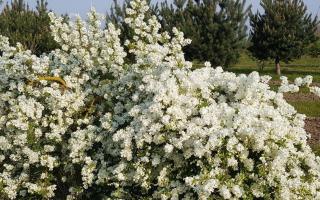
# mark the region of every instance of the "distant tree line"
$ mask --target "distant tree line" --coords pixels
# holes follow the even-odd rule
[[[245,7],[245,0],[186,0],[174,0],[172,4],[167,1],[151,6],[150,13],[156,15],[161,23],[163,30],[171,32],[173,27],[177,27],[187,38],[192,39],[192,43],[185,48],[184,51],[187,59],[192,60],[197,60],[201,61],[205,60],[209,61],[214,65],[228,66],[238,61],[241,50],[245,48],[247,37],[247,27],[245,24],[251,7]],[[118,25],[122,31],[122,38],[127,39],[131,37],[132,32],[128,31],[124,22],[125,16],[125,10],[130,0],[126,0],[123,5],[119,5],[118,0],[114,0],[114,5],[111,10],[107,15],[107,23],[112,22]]]
[[[50,20],[47,14],[47,3],[43,0],[37,1],[37,5],[36,10],[31,10],[27,4],[22,0],[14,0],[9,4],[8,2],[5,6],[0,15],[0,34],[9,37],[10,43],[14,44],[19,42],[26,48],[30,49],[34,53],[39,55],[41,53],[50,51],[50,50],[58,47],[54,41],[50,34],[49,26]]]
[[[277,75],[281,75],[280,61],[288,62],[292,60],[300,57],[307,52],[307,47],[308,47],[317,40],[316,32],[317,32],[318,21],[317,17],[312,18],[312,15],[307,13],[307,8],[302,0],[261,0],[261,5],[265,12],[258,12],[255,14],[251,15],[250,20],[251,27],[250,38],[252,44],[249,48],[249,50],[255,58],[262,60],[273,59],[275,63]]]
[[[58,44],[56,43],[51,35],[50,26],[50,20],[48,14],[49,11],[47,7],[48,3],[44,0],[37,0],[37,5],[35,9],[31,9],[27,3],[23,0],[14,0],[10,2],[12,3],[7,3],[4,7],[0,14],[0,34],[8,37],[11,44],[15,44],[18,42],[22,44],[24,48],[31,50],[34,54],[38,55],[49,52],[54,49],[59,48]]]
[[[184,49],[186,58],[193,61],[197,60],[202,61],[211,61],[213,66],[221,65],[225,67],[237,62],[241,51],[248,49],[253,57],[261,61],[273,59],[275,63],[277,73],[281,74],[280,65],[280,61],[289,62],[293,59],[298,58],[307,52],[316,57],[320,53],[319,42],[317,44],[317,31],[318,21],[317,17],[313,18],[311,14],[308,14],[306,6],[302,0],[261,0],[262,12],[252,13],[250,7],[246,7],[246,0],[174,0],[173,3],[164,2],[151,6],[150,14],[155,14],[158,18],[164,30],[170,32],[174,26],[184,33],[186,37],[192,39],[192,43]],[[124,22],[125,16],[125,10],[130,0],[126,0],[123,5],[118,4],[117,0],[114,0],[114,5],[111,10],[107,15],[107,23],[112,22],[123,30],[122,37],[124,40],[131,37],[132,32],[128,31]],[[246,22],[249,16],[250,18],[251,31],[248,36]]]
[[[242,51],[249,50],[252,56],[261,61],[274,59],[277,74],[281,74],[280,61],[288,62],[307,53],[313,56],[320,56],[320,43],[318,36],[318,19],[307,12],[307,7],[302,0],[261,0],[261,6],[263,10],[255,13],[251,13],[251,7],[246,6],[246,0],[174,0],[171,4],[167,0],[157,4],[153,4],[148,0],[150,7],[148,15],[156,15],[162,26],[162,29],[171,33],[174,26],[184,33],[186,37],[192,40],[192,44],[184,48],[186,59],[193,61],[210,61],[213,66],[222,66],[227,67],[237,62]],[[48,14],[47,2],[43,0],[38,0],[35,10],[30,9],[24,0],[15,0],[6,4],[0,15],[0,34],[9,37],[12,44],[19,42],[34,53],[38,55],[48,52],[58,47],[50,34],[50,21]],[[131,0],[125,0],[121,5],[117,0],[113,0],[113,6],[106,14],[106,24],[113,23],[122,31],[121,38],[123,43],[133,35],[132,30],[124,23],[126,15],[125,11]],[[251,30],[245,25],[249,17]],[[129,55],[128,59],[134,59]]]

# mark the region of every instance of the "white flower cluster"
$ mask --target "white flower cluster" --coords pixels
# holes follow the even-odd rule
[[[320,88],[315,86],[314,87],[310,87],[310,92],[315,94],[316,95],[320,97]]]
[[[304,78],[299,77],[295,79],[293,84],[289,84],[288,78],[284,76],[283,76],[279,78],[281,79],[281,85],[278,90],[279,93],[285,93],[289,92],[294,93],[299,92],[299,88],[303,86],[304,86],[310,89],[310,92],[316,94],[314,95],[320,96],[320,88],[315,86],[311,87],[312,81],[313,81],[313,77],[311,76],[307,76]]]
[[[310,92],[320,97],[320,88],[315,86],[311,86],[313,79],[313,77],[309,75],[304,78],[299,77],[295,79],[293,84],[289,84],[288,78],[284,76],[280,77],[281,81],[281,85],[278,90],[279,93],[285,93],[289,92],[294,93],[299,92],[299,88],[304,86],[308,88],[309,88]]]
[[[296,87],[311,84],[312,78],[297,79],[294,86],[290,86],[287,80],[283,78],[284,83],[279,92],[271,91],[267,83],[271,78],[254,72],[247,76],[225,72],[219,67],[214,70],[208,62],[203,69],[191,70],[192,63],[185,61],[182,48],[189,43],[178,30],[173,29],[173,36],[159,32],[160,26],[155,17],[144,19],[148,8],[145,0],[133,0],[127,12],[129,17],[125,20],[135,34],[132,41],[126,41],[128,52],[120,45],[119,31],[110,23],[105,31],[100,28],[100,18],[95,11],[90,12],[88,24],[79,19],[75,22],[63,23],[62,19],[51,14],[53,36],[63,48],[37,58],[19,45],[11,48],[6,37],[0,37],[0,48],[3,54],[0,58],[0,197],[6,199],[38,198],[75,199],[191,199],[320,199],[320,158],[315,156],[307,143],[308,135],[303,128],[305,116],[297,113],[295,109],[284,100],[282,92],[297,91]],[[136,58],[134,63],[126,62],[127,53]],[[311,87],[312,92],[319,93],[319,88]]]

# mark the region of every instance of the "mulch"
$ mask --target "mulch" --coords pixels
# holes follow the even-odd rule
[[[307,118],[305,122],[305,128],[307,132],[311,134],[311,138],[309,139],[309,143],[312,144],[320,144],[320,117],[315,117],[317,118]]]
[[[317,96],[311,93],[285,93],[284,96],[285,99],[290,102],[290,101],[293,102],[297,101],[302,102],[319,101],[320,101],[320,97]]]

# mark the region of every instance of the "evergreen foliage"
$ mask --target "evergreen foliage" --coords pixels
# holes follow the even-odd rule
[[[10,3],[12,4],[7,3],[4,8],[0,14],[0,34],[9,37],[10,43],[15,45],[18,41],[25,47],[23,48],[29,49],[37,55],[50,51],[58,47],[57,43],[53,39],[50,32],[50,26],[49,28],[50,20],[48,14],[47,2],[44,0],[38,0],[37,5],[35,10],[30,9],[28,5],[24,0],[15,0]]]
[[[171,33],[173,28],[175,27],[182,31],[186,38],[190,38],[192,41],[191,45],[184,47],[184,51],[188,60],[210,61],[215,66],[222,65],[227,66],[233,63],[237,62],[241,50],[245,47],[246,37],[246,32],[247,28],[245,24],[250,8],[245,8],[245,0],[205,0],[201,1],[189,0],[174,0],[172,4],[167,1],[161,3],[159,7],[157,4],[150,9],[149,14],[157,15],[158,19],[162,25],[162,29]],[[114,0],[114,5],[111,9],[111,13],[107,15],[107,22],[112,22],[118,25],[122,32],[121,41],[131,38],[133,34],[124,22],[126,5],[131,1],[127,0],[121,7],[116,0]]]
[[[320,39],[318,39],[318,40],[311,44],[308,50],[308,54],[312,57],[317,58],[315,57],[320,57]]]
[[[247,26],[245,25],[250,9],[245,7],[245,0],[179,0],[175,0],[171,6],[167,1],[161,4],[160,13],[162,26],[169,31],[174,27],[176,27],[184,33],[186,37],[191,39],[192,43],[184,49],[186,56],[189,60],[209,60],[214,66],[221,65],[226,67],[233,63],[237,63],[241,50],[245,47]]]
[[[307,13],[307,8],[303,1],[304,0],[262,0],[261,2],[264,12],[258,12],[250,17],[250,23],[252,27],[251,34],[250,32],[252,45],[249,49],[253,55],[255,57],[260,60],[274,59],[275,61],[277,73],[280,74],[280,61],[288,62],[303,55],[306,51],[309,44],[317,40],[315,34],[318,22],[317,17],[312,18],[312,15]]]

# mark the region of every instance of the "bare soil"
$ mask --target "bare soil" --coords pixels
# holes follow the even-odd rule
[[[270,80],[269,83],[271,85],[275,85],[280,86],[281,84],[281,80]],[[320,85],[320,83],[316,82],[314,82],[310,85],[312,86],[316,86],[319,87]],[[292,84],[294,82],[290,81],[288,82]]]
[[[286,93],[285,92],[284,97],[287,101],[295,102],[293,101],[304,101],[308,102],[313,101],[320,101],[320,97],[317,96],[311,93]]]
[[[307,132],[311,134],[311,138],[309,139],[309,143],[312,144],[319,144],[320,142],[320,117],[315,117],[317,118],[307,118],[305,122],[305,128]]]

